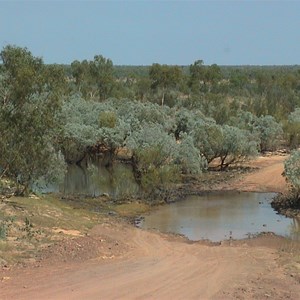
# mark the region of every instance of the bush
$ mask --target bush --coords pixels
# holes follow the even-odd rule
[[[284,164],[285,174],[287,180],[291,185],[292,189],[296,192],[297,195],[299,195],[300,189],[300,150],[296,150],[291,153],[290,157],[286,160]]]

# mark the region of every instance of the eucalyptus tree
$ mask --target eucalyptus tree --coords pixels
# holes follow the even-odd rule
[[[284,131],[285,133],[290,147],[293,149],[297,148],[300,144],[300,108],[297,107],[294,111],[290,113],[284,127],[285,130]]]
[[[58,67],[53,66],[49,69],[43,62],[41,58],[32,56],[31,52],[26,48],[22,48],[8,45],[4,47],[0,54],[0,58],[2,62],[2,74],[0,78],[2,90],[0,96],[0,127],[1,131],[0,150],[0,164],[2,172],[14,180],[18,185],[17,193],[24,194],[28,192],[31,184],[40,177],[52,177],[50,170],[56,165],[55,162],[61,160],[61,157],[56,150],[56,138],[59,127],[59,121],[57,117],[61,106],[61,98],[62,90],[65,80],[62,70]]]
[[[193,92],[199,92],[203,83],[204,83],[205,77],[205,68],[203,64],[203,60],[198,60],[191,64],[189,68],[190,76],[189,81],[189,85]]]
[[[194,93],[198,93],[201,91],[208,92],[212,89],[206,87],[209,85],[211,86],[219,82],[219,81],[222,77],[221,71],[220,67],[216,64],[214,64],[210,66],[204,66],[203,61],[204,60],[197,60],[192,64],[190,65],[189,69],[190,73],[189,84],[190,87]]]
[[[107,154],[107,166],[112,165],[115,155],[120,148],[124,147],[126,138],[127,138],[131,131],[130,126],[122,119],[117,116],[117,113],[112,110],[104,110],[100,113],[99,120],[99,136],[97,144],[104,146]]]
[[[89,99],[95,99],[97,95],[97,91],[96,87],[94,83],[94,80],[91,75],[90,68],[90,64],[86,59],[81,62],[77,60],[76,60],[71,63],[71,72],[75,85],[77,88],[77,90],[84,98]]]
[[[193,141],[193,145],[197,148],[199,152],[206,160],[209,164],[214,158],[218,157],[219,149],[222,143],[222,137],[221,126],[217,124],[213,118],[209,118],[204,115],[200,110],[190,110],[182,108],[177,111],[175,116],[176,124],[175,136],[179,141],[186,134],[191,137]]]
[[[249,78],[246,73],[239,69],[234,69],[230,74],[229,82],[231,87],[230,91],[233,92],[239,91],[244,89],[245,87],[249,82]]]
[[[236,113],[235,109],[236,110],[232,100],[222,94],[210,93],[206,93],[206,94],[202,96],[199,100],[198,106],[205,116],[212,118],[219,124],[226,124],[230,118],[230,117]]]
[[[138,78],[136,83],[135,86],[135,93],[138,100],[143,101],[147,99],[147,95],[149,94],[151,87],[151,81],[149,78],[145,78],[141,77],[143,78]]]
[[[112,60],[106,58],[101,55],[95,55],[93,60],[90,64],[90,69],[91,75],[94,80],[98,90],[100,100],[102,101],[110,97],[112,94],[113,89],[115,84],[114,73],[113,64]]]
[[[205,78],[205,84],[209,83],[209,84],[213,85],[219,83],[219,82],[222,78],[222,75],[220,67],[216,64],[212,64],[212,65],[207,67],[204,78]]]
[[[149,71],[149,75],[151,82],[151,88],[155,90],[161,89],[162,93],[161,100],[161,104],[163,107],[164,103],[166,94],[170,89],[171,88],[175,88],[179,86],[183,76],[182,71],[178,66],[174,66],[162,65],[156,63],[151,66],[151,67]]]
[[[165,107],[161,108],[159,105],[151,103],[143,103],[136,101],[112,99],[103,102],[87,101],[75,94],[64,101],[61,118],[64,122],[64,128],[61,143],[62,150],[68,161],[73,162],[79,162],[88,154],[94,151],[109,153],[109,163],[113,162],[114,156],[118,149],[124,146],[127,138],[136,134],[146,124],[156,124],[162,127],[165,132],[172,133],[175,127],[175,122],[171,108]]]
[[[109,59],[106,58],[101,55],[95,55],[93,60],[90,61],[84,60],[82,62],[75,60],[77,61],[72,62],[71,67],[72,75],[74,79],[78,91],[86,98],[94,100],[98,100],[102,101],[112,96],[114,88],[116,85],[114,73],[113,62]]]
[[[247,130],[251,132],[251,133],[255,132],[256,123],[258,118],[257,116],[250,112],[249,111],[239,110],[236,115],[237,116],[232,116],[229,121],[229,125],[237,127],[241,129]]]

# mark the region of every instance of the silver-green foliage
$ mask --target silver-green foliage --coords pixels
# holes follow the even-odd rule
[[[292,152],[289,158],[285,161],[284,166],[285,171],[285,175],[287,179],[290,183],[295,191],[296,191],[298,195],[300,191],[300,151],[298,150],[296,150]]]
[[[85,153],[88,148],[100,144],[106,146],[109,151],[113,151],[119,147],[123,146],[124,140],[129,135],[130,126],[123,119],[119,117],[113,102],[109,101],[101,103],[85,100],[78,95],[74,95],[64,102],[62,112],[62,118],[64,121],[64,125],[62,146],[64,153],[71,161],[75,161]]]
[[[230,164],[256,155],[258,147],[256,138],[248,131],[240,129],[236,127],[225,125],[222,126],[217,124],[211,119],[207,119],[198,122],[191,133],[194,141],[195,146],[199,149],[200,153],[206,158],[208,163],[212,162],[215,159],[220,159],[220,164],[221,168],[227,167]]]
[[[180,138],[180,142],[177,146],[176,161],[177,163],[180,167],[182,173],[189,174],[201,174],[203,170],[207,169],[207,162],[206,158],[202,155],[201,155],[199,151],[195,146],[192,137],[186,134],[182,134]]]
[[[239,128],[245,130],[247,130],[253,135],[251,136],[259,142],[259,147],[260,151],[275,150],[281,142],[283,135],[282,125],[280,123],[276,122],[275,118],[269,115],[262,116],[258,117],[249,112],[245,111],[239,111],[236,117],[231,119],[231,125]]]
[[[198,110],[192,111],[189,110],[184,108],[180,108],[175,114],[176,126],[175,134],[177,138],[179,137],[181,133],[185,133],[190,134],[194,129],[197,124],[202,122],[206,119],[202,112]]]
[[[153,123],[160,124],[167,132],[173,131],[176,125],[175,121],[173,117],[173,110],[168,107],[160,107],[159,105],[155,104],[149,102],[143,103],[137,101],[123,100],[111,100],[112,106],[114,106],[119,118],[123,120],[129,125],[132,131],[138,130],[144,123]]]
[[[255,123],[255,129],[258,131],[260,139],[260,147],[261,151],[270,150],[275,150],[278,146],[283,136],[282,124],[277,123],[274,117],[269,115],[265,115],[267,116],[262,116],[257,119]]]
[[[248,131],[240,129],[239,128],[227,125],[222,126],[222,135],[223,135],[220,155],[219,155],[221,163],[221,168],[227,167],[228,165],[254,156],[258,154],[258,146],[256,141]]]
[[[140,129],[132,133],[126,142],[126,146],[133,151],[133,162],[136,176],[143,189],[149,192],[153,191],[160,186],[166,186],[171,182],[178,180],[179,171],[174,162],[174,158],[176,153],[176,143],[175,138],[166,132],[161,125],[153,123],[143,123]]]
[[[201,156],[199,150],[194,146],[192,137],[185,134],[182,135],[180,141],[176,141],[174,135],[167,132],[162,125],[154,123],[143,123],[141,127],[130,135],[126,141],[126,146],[132,150],[134,163],[136,172],[139,176],[140,182],[143,188],[152,190],[160,186],[164,186],[179,179],[180,173],[195,174],[199,174],[208,166],[205,158]]]
[[[202,119],[197,122],[194,126],[194,128],[191,132],[195,146],[199,149],[200,153],[205,157],[208,163],[209,163],[214,159],[220,156],[222,149],[224,138],[223,134],[222,127],[214,122],[214,120],[210,119]]]
[[[97,143],[98,139],[98,120],[100,111],[97,103],[91,101],[87,102],[78,95],[72,95],[71,97],[65,100],[62,107],[61,118],[63,122],[63,126],[61,142],[61,147],[65,156],[68,161],[76,161],[80,159],[85,152],[88,146],[91,146]]]
[[[176,152],[176,142],[174,137],[166,132],[160,124],[154,123],[143,123],[140,128],[131,134],[126,141],[126,146],[136,152],[142,151],[145,149],[154,148],[160,149],[160,157],[156,160],[158,161],[148,162],[157,165],[172,161],[173,158]]]

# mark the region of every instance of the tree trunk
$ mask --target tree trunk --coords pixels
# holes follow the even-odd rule
[[[142,174],[138,167],[138,162],[135,156],[133,155],[131,158],[131,160],[133,171],[134,176],[135,180],[140,187],[141,183]]]
[[[164,105],[165,93],[163,90],[163,93],[161,102],[162,108]]]
[[[29,184],[25,184],[21,189],[21,187],[18,183],[17,191],[16,189],[15,196],[22,196],[20,197],[28,196],[30,191],[29,186]]]

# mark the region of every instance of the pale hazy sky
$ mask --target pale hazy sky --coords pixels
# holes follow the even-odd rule
[[[41,56],[46,63],[70,63],[74,60],[93,59],[94,55],[99,54],[111,59],[115,65],[148,65],[153,63],[187,65],[198,59],[203,59],[205,64],[234,65],[283,65],[300,64],[300,1],[245,1],[149,1],[143,0],[131,1],[7,1],[0,0],[0,49],[9,44],[28,48],[34,56]]]

